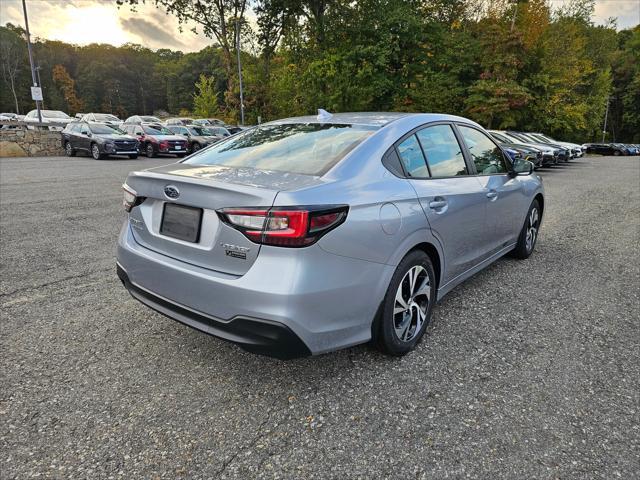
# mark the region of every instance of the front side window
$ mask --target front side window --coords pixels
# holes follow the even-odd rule
[[[468,173],[461,147],[460,146],[450,125],[438,125],[425,128],[416,133],[418,138],[426,156],[432,177],[450,177],[467,175]]]
[[[480,175],[503,174],[508,172],[503,153],[499,147],[484,133],[474,128],[468,127],[463,125],[459,125],[459,129],[470,153],[476,168],[477,173]]]
[[[358,145],[376,131],[378,127],[348,124],[294,123],[284,124],[262,125],[224,140],[188,158],[184,163],[202,165],[218,165],[231,167],[281,171],[311,175],[322,175],[343,158]]]
[[[397,148],[398,154],[409,177],[420,177],[422,178],[429,177],[429,173],[420,144],[418,142],[415,135],[412,135],[400,143]]]

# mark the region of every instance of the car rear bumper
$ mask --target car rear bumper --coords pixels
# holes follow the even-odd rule
[[[170,317],[204,332],[238,344],[247,350],[280,358],[322,353],[366,342],[371,339],[371,324],[385,292],[395,267],[336,255],[325,251],[317,245],[296,249],[262,246],[257,259],[243,276],[230,275],[183,262],[143,247],[134,240],[129,223],[125,222],[118,241],[117,258],[120,276],[128,290],[136,299]]]
[[[311,352],[299,337],[283,324],[248,318],[236,317],[227,322],[197,312],[156,295],[132,283],[124,269],[117,263],[117,274],[125,287],[134,298],[147,306],[160,313],[200,331],[237,343],[246,350],[254,353],[266,355],[282,359],[288,359],[309,356]]]

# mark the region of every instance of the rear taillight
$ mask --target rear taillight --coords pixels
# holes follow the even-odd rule
[[[125,183],[122,187],[124,192],[123,201],[123,206],[126,212],[130,212],[132,208],[142,203],[145,199],[145,197],[139,197],[135,191]]]
[[[287,247],[304,247],[316,242],[320,237],[344,222],[348,212],[348,206],[316,206],[312,207],[274,207],[270,209],[258,208],[226,208],[216,211],[223,222],[243,233],[247,238],[256,243]]]

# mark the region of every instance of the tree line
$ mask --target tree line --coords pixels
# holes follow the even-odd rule
[[[247,123],[315,112],[318,107],[331,111],[405,111],[442,112],[467,116],[490,128],[509,128],[545,132],[556,137],[580,142],[600,139],[608,103],[607,141],[640,142],[640,26],[617,32],[614,24],[597,26],[592,23],[594,0],[572,0],[554,11],[547,0],[258,0],[251,3],[252,17],[248,19],[248,0],[148,0],[213,40],[211,46],[193,54],[165,49],[153,50],[132,43],[119,47],[101,44],[80,46],[42,39],[34,41],[34,54],[44,90],[44,108],[65,110],[69,113],[96,111],[124,116],[161,112],[222,118],[236,124],[239,116],[239,87],[236,57],[236,28],[240,31],[245,105]],[[0,92],[0,110],[24,113],[34,107],[30,95],[31,78],[23,29],[9,24],[0,28],[3,88]],[[136,5],[140,0],[116,0],[121,9]]]

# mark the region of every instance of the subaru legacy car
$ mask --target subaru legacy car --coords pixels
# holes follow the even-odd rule
[[[117,274],[133,297],[158,312],[194,328],[235,343],[252,352],[284,358],[318,354],[371,341],[389,355],[403,355],[414,348],[423,335],[435,304],[457,285],[509,252],[518,259],[528,258],[534,250],[545,207],[543,183],[528,161],[510,163],[501,149],[480,125],[461,117],[440,114],[377,113],[322,114],[315,116],[292,118],[266,123],[231,136],[174,164],[131,173],[124,184],[124,208],[128,213],[117,244]]]

